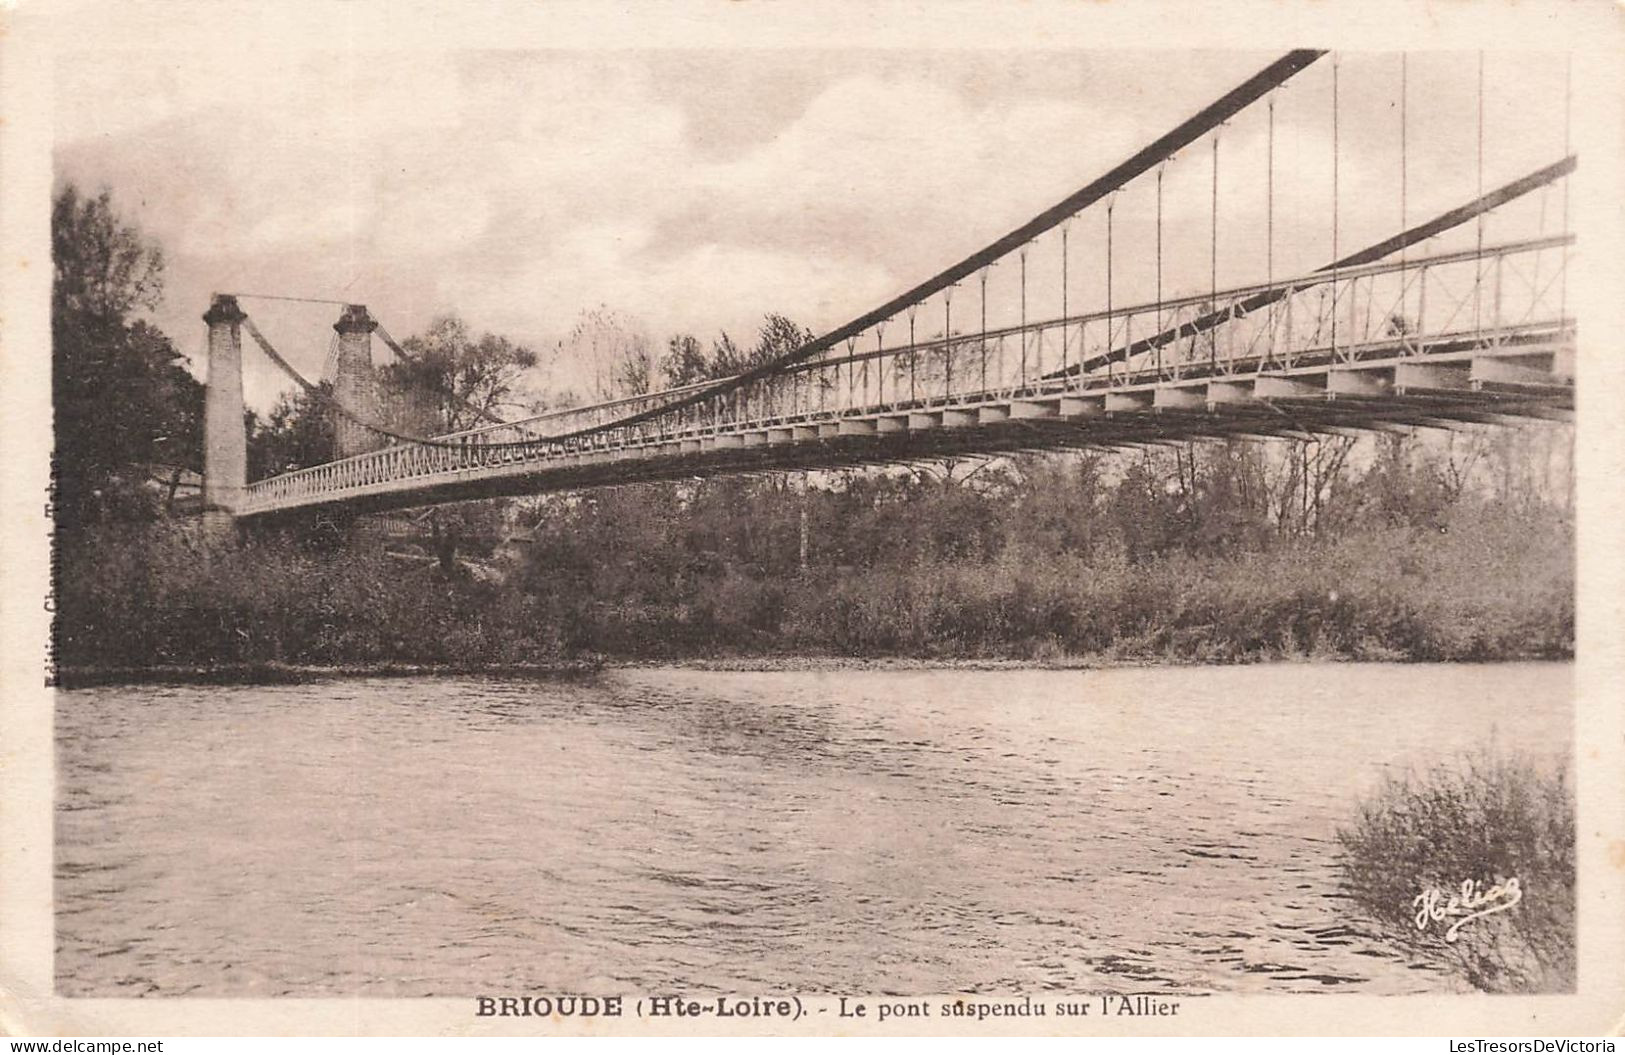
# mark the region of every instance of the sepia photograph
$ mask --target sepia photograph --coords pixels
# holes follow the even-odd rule
[[[1235,33],[1163,39],[974,32],[1022,7],[949,6],[960,35],[770,30],[773,8],[733,5],[738,41],[649,12],[603,31],[491,4],[464,34],[389,29],[386,6],[222,7],[144,3],[125,40],[55,31],[28,110],[8,93],[5,116],[41,134],[23,227],[49,239],[30,268],[38,313],[6,313],[8,372],[22,354],[14,319],[42,324],[26,347],[48,415],[7,431],[48,469],[33,546],[40,648],[7,634],[12,733],[37,728],[38,956],[30,978],[7,956],[8,1033],[189,1032],[186,997],[251,1001],[259,1018],[209,1018],[208,1032],[269,1031],[285,1000],[413,999],[423,1032],[1275,1032],[1246,1002],[1281,997],[1297,1032],[1340,1032],[1336,997],[1360,997],[1539,1032],[1604,1035],[1625,1015],[1617,961],[1619,923],[1583,899],[1620,891],[1618,756],[1616,683],[1592,692],[1583,625],[1618,649],[1618,623],[1587,621],[1584,521],[1618,493],[1583,419],[1618,414],[1601,390],[1610,319],[1587,315],[1615,230],[1591,225],[1616,158],[1585,150],[1599,60],[1582,33],[1597,4],[1548,37],[1362,36],[1352,48]],[[1424,1030],[1400,1011],[1357,1032]]]

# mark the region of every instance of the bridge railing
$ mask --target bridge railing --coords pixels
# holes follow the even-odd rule
[[[1573,237],[1554,237],[1316,273],[1277,283],[1246,286],[1211,294],[1172,298],[972,334],[938,335],[918,343],[816,360],[787,369],[767,395],[751,392],[735,399],[793,418],[864,411],[877,412],[1043,394],[1078,388],[1155,383],[1247,370],[1292,369],[1306,355],[1349,357],[1389,336],[1419,346],[1422,337],[1465,329],[1495,334],[1536,320],[1561,318],[1566,254]]]
[[[1135,347],[1134,355],[1096,367],[1091,376],[1104,373],[1106,384],[1143,384],[1251,370],[1286,369],[1326,361],[1351,362],[1362,355],[1397,344],[1411,353],[1420,353],[1425,340],[1445,334],[1485,335],[1491,341],[1516,333],[1533,322],[1563,318],[1567,250],[1572,237],[1554,237],[1320,273],[1278,287],[1228,291],[1216,297],[1186,299],[1159,313],[1135,312],[1122,319],[1115,347]],[[1129,328],[1143,334],[1174,334],[1163,341],[1134,341]],[[1222,323],[1201,328],[1197,322],[1222,316]]]
[[[435,437],[442,440],[468,440],[482,444],[517,442],[550,438],[592,428],[665,405],[673,400],[704,389],[717,382],[707,381],[578,407],[563,408],[494,425],[481,426]]]
[[[355,490],[413,480],[565,462],[586,455],[659,445],[674,446],[725,433],[1072,392],[1173,383],[1248,372],[1284,371],[1375,357],[1426,356],[1459,344],[1478,347],[1566,331],[1565,274],[1571,235],[1553,237],[1315,273],[1285,281],[1082,314],[976,334],[954,333],[910,344],[859,351],[855,340],[840,350],[645,420],[583,435],[570,435],[660,408],[718,384],[712,381],[440,436],[434,444],[403,443],[250,484],[240,513],[255,513]]]

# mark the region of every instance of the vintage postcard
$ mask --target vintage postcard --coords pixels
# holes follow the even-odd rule
[[[1613,1035],[1625,1016],[1621,569],[1621,13],[1616,4],[1013,4],[23,3],[0,7],[0,354],[5,486],[0,885],[0,1032],[30,1036],[727,1034],[1204,1034]]]

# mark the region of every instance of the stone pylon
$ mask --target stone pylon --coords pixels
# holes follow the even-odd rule
[[[205,396],[203,495],[206,520],[230,522],[241,502],[246,485],[247,441],[245,425],[240,323],[246,318],[233,295],[216,295],[203,320],[208,324],[208,351]]]
[[[365,420],[376,423],[380,421],[378,389],[371,356],[371,334],[378,326],[364,305],[348,305],[334,327],[339,340],[333,383],[333,396],[340,404]],[[380,448],[384,438],[342,415],[334,414],[335,457],[342,458]]]

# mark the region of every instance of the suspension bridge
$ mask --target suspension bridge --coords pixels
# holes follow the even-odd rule
[[[455,501],[727,473],[824,468],[1021,451],[1131,446],[1225,437],[1295,437],[1571,418],[1574,404],[1576,327],[1567,313],[1567,273],[1575,240],[1568,230],[1568,183],[1577,161],[1568,149],[1566,76],[1562,144],[1550,161],[1486,187],[1483,57],[1477,57],[1477,146],[1457,154],[1462,197],[1431,215],[1411,217],[1412,113],[1406,56],[1397,56],[1395,221],[1384,235],[1350,248],[1340,227],[1343,158],[1339,60],[1301,49],[1284,55],[1062,201],[922,283],[783,356],[738,375],[440,435],[410,435],[384,425],[370,399],[373,334],[406,355],[362,304],[343,307],[323,387],[300,375],[242,307],[248,295],[218,294],[204,318],[209,327],[204,501],[213,514],[252,519],[319,508],[374,512]],[[339,428],[337,460],[250,483],[246,479],[242,368],[244,332],[277,366],[327,405]],[[1277,243],[1327,216],[1278,221],[1277,180],[1307,170],[1301,150],[1279,163],[1278,100],[1312,69],[1324,78],[1306,121],[1328,137],[1330,253],[1320,263],[1276,276]],[[1241,146],[1242,191],[1259,191],[1263,230],[1244,245],[1253,281],[1220,283],[1221,133],[1245,119],[1259,130]],[[1210,190],[1206,238],[1192,242],[1188,211],[1176,242],[1165,246],[1165,186],[1172,175]],[[1177,270],[1188,292],[1164,296],[1165,277]],[[1193,261],[1208,263],[1206,281],[1191,282]]]

